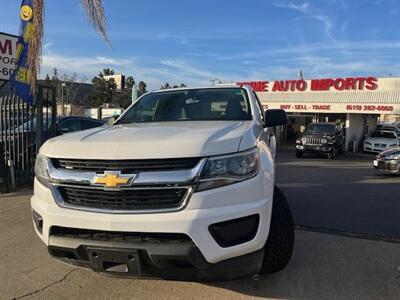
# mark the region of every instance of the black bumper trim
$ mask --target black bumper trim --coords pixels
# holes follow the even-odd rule
[[[264,249],[241,256],[225,260],[215,264],[207,262],[203,255],[197,247],[192,241],[188,241],[179,243],[166,243],[160,244],[155,242],[133,243],[124,243],[102,242],[101,244],[89,241],[81,243],[77,248],[51,245],[47,247],[51,256],[56,259],[70,264],[86,268],[110,275],[124,276],[129,277],[153,277],[171,280],[200,281],[217,281],[230,280],[252,275],[258,273],[262,265],[264,254]],[[127,256],[134,250],[140,259],[140,276],[133,276],[129,273],[124,274],[118,273],[103,272],[94,266],[88,254],[96,248],[116,251],[123,254],[125,250]]]

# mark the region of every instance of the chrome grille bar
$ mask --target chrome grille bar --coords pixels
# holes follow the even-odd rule
[[[322,144],[322,138],[316,137],[307,137],[306,140],[306,145],[315,146],[321,146]]]

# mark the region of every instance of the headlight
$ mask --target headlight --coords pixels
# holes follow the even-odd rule
[[[297,139],[296,142],[296,144],[302,144],[302,143],[301,139]]]
[[[395,147],[399,145],[397,144],[393,144],[389,145],[389,147]]]
[[[301,141],[303,144],[306,144],[307,140],[306,138],[302,138]]]
[[[385,159],[400,159],[400,152],[396,152],[394,153],[393,153],[389,155],[386,156]]]
[[[36,177],[43,185],[48,186],[50,179],[48,171],[48,166],[50,162],[50,160],[46,157],[40,154],[39,153],[36,157],[35,164],[35,175]]]
[[[254,177],[258,173],[259,167],[259,152],[258,148],[254,148],[254,149],[236,154],[212,157],[207,160],[200,175],[200,182],[197,190],[200,191],[219,187],[227,185]]]
[[[328,142],[328,139],[324,138],[323,139],[322,137],[321,142],[324,144]]]
[[[365,141],[365,144],[370,145],[371,145],[373,144],[367,141]]]

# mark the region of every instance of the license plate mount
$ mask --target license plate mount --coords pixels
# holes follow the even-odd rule
[[[88,247],[87,249],[87,253],[94,271],[116,275],[122,275],[141,276],[142,272],[141,267],[140,258],[139,254],[137,250],[123,249],[116,249]]]

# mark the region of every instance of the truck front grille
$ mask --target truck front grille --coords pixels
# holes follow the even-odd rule
[[[77,238],[89,240],[112,241],[143,242],[147,241],[170,242],[178,242],[191,241],[190,237],[185,234],[179,233],[164,233],[142,232],[126,232],[108,231],[85,229],[74,228],[55,226],[50,227],[50,236],[55,236],[71,238]]]
[[[190,190],[186,187],[176,188],[159,188],[137,189],[130,189],[118,191],[110,191],[69,186],[61,186],[57,188],[63,199],[64,203],[70,206],[78,208],[84,208],[104,210],[120,210],[124,211],[137,210],[137,211],[148,210],[179,209],[182,205]]]
[[[306,138],[306,145],[313,146],[321,146],[322,144],[322,138],[314,137],[310,137]]]
[[[58,168],[76,170],[97,172],[112,171],[120,171],[123,173],[134,173],[141,172],[181,170],[190,169],[194,168],[201,158],[185,158],[163,159],[128,160],[91,160],[69,159],[64,159],[58,158],[52,160],[54,167]]]

